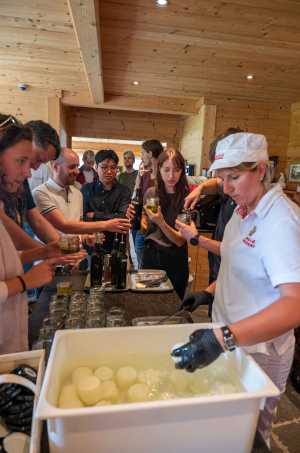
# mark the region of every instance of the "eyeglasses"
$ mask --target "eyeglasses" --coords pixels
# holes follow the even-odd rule
[[[104,173],[107,173],[108,171],[115,172],[117,171],[117,167],[113,166],[103,166],[99,165],[99,166]]]
[[[1,123],[0,124],[0,129],[5,129],[13,125],[18,125],[18,123],[15,119],[14,117],[10,116],[8,118]]]

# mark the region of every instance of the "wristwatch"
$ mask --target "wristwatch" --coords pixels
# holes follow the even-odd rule
[[[232,332],[228,326],[223,326],[221,328],[223,336],[224,346],[227,351],[232,351],[236,349],[236,342],[234,336]]]
[[[200,234],[201,233],[198,233],[190,239],[190,244],[194,246],[198,246],[198,242]]]

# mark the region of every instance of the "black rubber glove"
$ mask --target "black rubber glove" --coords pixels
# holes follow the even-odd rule
[[[175,360],[175,368],[184,369],[189,372],[193,372],[198,368],[202,368],[207,366],[218,358],[220,354],[224,352],[222,347],[215,335],[212,329],[202,329],[194,331],[190,336],[190,341],[187,343],[171,351],[171,355]]]
[[[201,305],[207,305],[212,304],[214,298],[212,294],[204,290],[197,293],[192,293],[185,298],[184,299],[182,303],[180,308],[187,311],[192,312]]]

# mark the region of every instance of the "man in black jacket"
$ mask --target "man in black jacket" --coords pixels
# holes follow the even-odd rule
[[[119,183],[116,178],[119,159],[115,151],[108,149],[97,151],[95,159],[99,181],[87,184],[82,188],[83,200],[83,213],[86,220],[98,221],[109,220],[115,218],[125,217],[126,211],[130,200],[131,194],[129,188]],[[106,233],[106,238],[103,246],[106,251],[110,252],[112,248],[112,244],[114,235],[111,233]]]

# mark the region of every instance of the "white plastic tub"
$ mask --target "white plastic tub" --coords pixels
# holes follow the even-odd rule
[[[169,352],[174,343],[185,342],[192,331],[208,326],[204,324],[185,325],[95,329],[57,332],[49,360],[36,414],[39,419],[47,419],[49,440],[51,453],[64,452],[71,453],[150,453],[183,452],[244,453],[251,451],[260,407],[267,396],[275,396],[279,394],[276,387],[252,359],[240,350],[228,354],[228,358],[238,370],[245,392],[225,395],[203,396],[165,401],[158,401],[76,409],[60,409],[56,407],[60,387],[62,382],[76,366],[95,366],[95,359],[125,352],[160,354]]]
[[[42,422],[36,418],[34,416],[38,397],[40,392],[42,380],[43,379],[45,362],[44,355],[44,350],[38,350],[34,351],[29,351],[11,354],[1,355],[0,358],[0,374],[10,373],[13,369],[22,364],[26,364],[33,367],[37,369],[36,394],[34,399],[33,418],[31,430],[30,443],[30,448],[29,453],[40,453],[40,448],[42,428]]]

